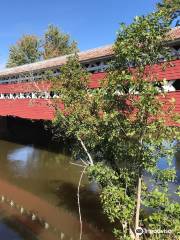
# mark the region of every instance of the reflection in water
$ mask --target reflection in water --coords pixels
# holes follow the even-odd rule
[[[11,151],[10,152],[7,156],[7,160],[12,161],[12,167],[14,167],[13,171],[15,175],[23,176],[25,177],[28,173],[29,163],[30,161],[30,166],[33,158],[33,162],[36,162],[38,160],[39,154],[38,150],[34,148],[32,147],[34,146],[23,146]]]
[[[49,150],[37,148],[32,145],[26,146],[10,142],[0,140],[0,196],[5,196],[5,201],[0,203],[0,235],[5,240],[33,240],[37,239],[42,240],[70,239],[74,240],[79,238],[79,224],[77,202],[77,186],[80,174],[80,169],[76,166],[70,164],[70,157],[65,154],[53,152]],[[96,183],[89,184],[85,177],[83,181],[80,194],[82,211],[83,225],[83,240],[109,240],[113,239],[111,234],[112,228],[103,214],[100,205]],[[178,184],[180,181],[180,151],[175,155],[174,164],[177,170]],[[160,159],[159,168],[165,168],[166,164],[164,159]],[[12,199],[15,207],[9,206]],[[175,189],[177,183],[174,183],[171,189]],[[36,219],[32,222],[32,217],[35,213]],[[20,213],[22,206],[24,210],[23,214]],[[48,229],[45,229],[46,223],[48,223]]]
[[[15,150],[14,150],[7,155],[7,159],[9,160],[16,161],[26,162],[25,163],[29,160],[27,159],[31,159],[35,156],[33,156],[35,151],[38,152],[31,146],[25,146],[27,147],[22,147]]]
[[[69,163],[70,158],[66,155],[61,153],[57,153],[31,146],[27,146],[0,140],[0,196],[4,195],[7,199],[12,200],[19,206],[16,210],[4,203],[0,203],[0,207],[4,207],[6,213],[10,214],[11,225],[8,221],[0,222],[0,235],[4,232],[8,234],[19,232],[16,237],[8,237],[5,239],[32,239],[32,235],[25,236],[25,233],[18,230],[17,223],[18,221],[23,229],[28,229],[35,234],[38,239],[46,240],[67,239],[78,239],[79,233],[79,224],[77,202],[76,196],[77,194],[77,185],[80,173],[80,168]],[[102,212],[98,198],[97,187],[95,183],[88,185],[88,181],[84,177],[81,190],[81,200],[83,223],[83,240],[100,240],[98,239],[108,240],[112,239],[112,229]],[[29,218],[34,213],[41,219],[32,223]],[[22,206],[26,209],[28,217],[20,214],[20,208]],[[45,230],[43,223],[48,221],[49,229]],[[58,234],[63,232],[63,236]]]

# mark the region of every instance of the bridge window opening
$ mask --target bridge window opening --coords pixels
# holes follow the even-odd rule
[[[99,61],[97,62],[95,62],[95,66],[100,66],[101,62]]]
[[[45,92],[42,92],[40,97],[43,98],[47,97],[46,96]]]
[[[163,86],[161,82],[157,82],[153,83],[154,86],[155,87],[161,92],[163,91]]]
[[[31,93],[31,98],[34,99],[36,98],[36,93]]]
[[[16,93],[14,93],[13,96],[13,98],[16,98]]]
[[[50,91],[50,98],[53,98],[54,96],[54,92],[52,91]]]
[[[171,55],[174,59],[178,59],[180,55],[180,50],[179,46],[172,48]]]
[[[180,50],[180,46],[179,45],[172,47],[177,51],[179,51]]]
[[[20,99],[24,99],[25,97],[24,98],[24,93],[20,93]]]
[[[24,96],[25,98],[29,99],[30,97],[29,93],[25,93]]]
[[[54,72],[55,77],[56,76],[60,74],[60,69],[55,69]]]
[[[36,95],[37,98],[40,98],[41,94],[40,92],[37,92]]]
[[[53,97],[54,98],[59,98],[59,94],[57,93],[55,93]]]
[[[167,83],[166,84],[162,86],[164,91],[167,92],[171,92],[176,90],[173,85],[173,82],[174,84],[175,80],[170,80],[172,81],[167,81]]]
[[[175,81],[174,80],[172,81],[168,81],[164,86],[162,82],[156,82],[152,84],[156,87],[158,87],[156,88],[160,91],[158,92],[166,91],[164,92],[169,92],[176,91],[175,87],[173,85]]]
[[[32,94],[32,98],[35,99],[37,98],[37,93],[35,92]]]
[[[172,85],[175,89],[176,91],[180,91],[180,79],[179,79],[175,81],[174,82]]]
[[[10,99],[10,94],[6,94],[4,95],[6,99]]]

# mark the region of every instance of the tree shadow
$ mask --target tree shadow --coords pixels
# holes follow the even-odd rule
[[[89,186],[82,186],[80,190],[80,201],[82,218],[84,223],[86,224],[90,224],[91,225],[100,231],[108,234],[109,235],[108,239],[111,239],[113,226],[109,221],[105,215],[103,213],[102,207],[101,205],[98,191],[94,192],[96,191],[91,190]],[[64,208],[69,211],[74,213],[78,218],[79,216],[78,210],[77,195],[77,186],[71,183],[63,182],[65,183],[59,182],[58,185],[56,181],[56,183],[58,187],[55,191],[56,196],[57,194],[58,200],[58,206]]]

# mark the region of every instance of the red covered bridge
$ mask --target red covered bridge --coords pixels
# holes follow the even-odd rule
[[[12,68],[7,69],[0,71],[0,116],[10,116],[28,119],[39,120],[51,120],[54,116],[54,110],[50,106],[51,97],[56,97],[49,91],[50,87],[48,83],[42,81],[42,77],[47,69],[51,69],[54,75],[58,75],[60,66],[66,62],[67,56],[63,56],[35,63]],[[180,26],[171,30],[169,44],[172,48],[173,59],[172,64],[163,71],[160,66],[154,66],[154,72],[160,80],[166,79],[168,83],[165,88],[168,93],[168,98],[166,103],[168,106],[168,99],[175,98],[176,100],[176,106],[175,111],[180,113]],[[99,84],[105,75],[105,71],[109,62],[113,57],[113,50],[111,45],[94,49],[79,53],[79,58],[82,64],[91,74],[90,88],[94,88],[99,87]]]

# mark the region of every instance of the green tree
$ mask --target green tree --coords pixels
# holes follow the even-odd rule
[[[180,17],[180,4],[179,0],[163,0],[162,2],[157,5],[160,10],[165,10],[167,15],[167,17],[171,19],[171,22],[179,17]],[[180,24],[179,23],[179,20],[178,19],[176,25]]]
[[[64,55],[74,53],[78,50],[77,48],[77,44],[75,41],[71,41],[70,36],[67,34],[61,32],[56,26],[52,25],[50,25],[45,33],[44,39],[43,42],[43,49],[44,47],[43,55],[44,59],[47,59]]]
[[[88,74],[83,69],[76,56],[68,59],[67,64],[61,67],[61,76],[52,79],[53,91],[62,97],[53,101],[57,109],[63,101],[64,110],[58,110],[54,123],[57,133],[75,139],[73,155],[75,159],[81,159],[90,180],[95,180],[101,187],[101,200],[103,208],[110,221],[115,223],[114,234],[118,240],[140,239],[135,230],[140,226],[149,230],[172,230],[168,233],[161,233],[151,234],[147,232],[143,237],[147,239],[178,239],[180,230],[180,203],[169,196],[169,183],[176,180],[175,171],[171,166],[174,148],[173,141],[179,139],[179,133],[176,127],[168,126],[167,122],[173,122],[178,119],[173,113],[173,100],[169,107],[163,104],[162,99],[166,99],[166,94],[157,87],[157,78],[153,66],[158,63],[163,68],[168,66],[168,62],[160,63],[159,58],[163,56],[166,60],[170,59],[170,49],[163,43],[170,28],[171,18],[167,9],[161,9],[149,15],[135,18],[132,24],[128,26],[122,23],[114,47],[115,56],[106,78],[102,81],[101,88],[93,90],[88,87],[90,79]],[[170,166],[165,170],[158,169],[157,163],[163,156]],[[146,207],[152,209],[151,213],[145,211]],[[146,176],[150,177],[151,185],[146,180]],[[177,198],[180,190],[177,188]]]
[[[16,44],[10,47],[8,61],[6,66],[9,67],[13,67],[21,65],[26,64],[32,63],[40,60],[41,56],[40,48],[40,44],[39,40],[36,36],[32,35],[25,35],[19,40],[18,40]]]

